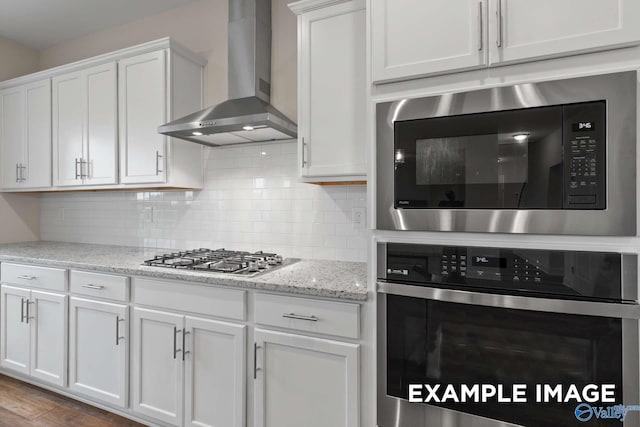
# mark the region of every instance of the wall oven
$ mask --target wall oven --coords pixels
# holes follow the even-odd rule
[[[640,405],[639,334],[640,309],[638,305],[637,254],[399,244],[378,245],[378,396],[377,415],[379,427],[500,427],[517,425],[531,427],[611,426],[628,427],[640,425],[639,412],[630,412],[625,420],[593,418],[588,423],[579,421],[575,413],[577,402],[537,404],[532,395],[527,403],[411,403],[409,399],[409,384],[502,384],[507,390],[515,384],[526,384],[531,391],[539,384],[583,387],[588,384],[615,384],[615,404]]]
[[[432,231],[457,231],[580,235],[636,235],[636,161],[638,72],[625,72],[611,74],[519,85],[377,104],[377,229]]]

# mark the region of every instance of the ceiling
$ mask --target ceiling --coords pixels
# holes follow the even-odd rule
[[[38,50],[46,49],[59,43],[159,13],[196,0],[0,0],[0,37],[11,39],[25,46]]]

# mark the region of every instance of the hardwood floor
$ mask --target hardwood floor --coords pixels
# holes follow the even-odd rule
[[[110,413],[31,385],[0,375],[0,427],[121,427],[142,427],[143,425]]]

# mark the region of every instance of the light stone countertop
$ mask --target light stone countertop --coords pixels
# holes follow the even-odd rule
[[[39,241],[35,242],[0,244],[0,262],[13,262],[125,275],[194,282],[202,284],[281,292],[286,293],[349,300],[364,301],[367,297],[366,263],[303,259],[254,277],[244,277],[227,274],[198,272],[166,268],[143,266],[142,262],[152,258],[156,255],[171,252],[171,249],[156,249],[120,246]]]

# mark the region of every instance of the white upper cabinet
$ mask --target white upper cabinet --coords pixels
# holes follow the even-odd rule
[[[169,187],[198,188],[203,186],[203,146],[196,144],[167,137],[158,133],[158,127],[167,122],[203,108],[203,70],[202,66],[171,50],[162,50],[119,60],[119,124],[120,146],[120,183],[125,184],[155,184]]]
[[[371,41],[372,81],[377,82],[390,81],[433,74],[471,69],[486,66],[486,44],[484,31],[486,19],[486,0],[371,0]]]
[[[117,180],[116,171],[117,136],[117,98],[116,63],[109,63],[77,72],[67,74],[53,78],[53,118],[54,186],[69,186],[107,184],[115,184]]]
[[[121,141],[120,163],[121,169],[121,182],[126,183],[160,183],[165,182],[166,136],[157,133],[157,127],[167,122],[167,80],[166,51],[160,51],[121,60],[119,64],[120,137]]]
[[[115,63],[108,63],[85,71],[86,98],[85,98],[86,106],[85,110],[86,118],[84,157],[84,179],[89,185],[104,184],[117,184],[117,144],[118,140],[117,129],[117,75]]]
[[[548,0],[492,0],[489,18],[489,33],[490,43],[495,47],[490,50],[490,64],[518,62],[625,46],[640,42],[640,2],[636,0],[564,0],[560,1]]]
[[[52,78],[53,116],[53,186],[61,186],[78,185],[82,183],[79,170],[83,154],[83,115],[82,111],[83,97],[83,91],[82,72],[75,72]]]
[[[167,137],[158,133],[158,127],[172,120],[201,109],[203,105],[203,68],[206,62],[169,39],[166,38],[0,83],[0,136],[2,189],[6,191],[49,190],[164,188],[203,188],[203,146]]]
[[[541,0],[537,1],[521,0],[371,0],[371,50],[372,82],[380,83],[473,69],[488,66],[524,62],[640,44],[640,3],[636,0]]]
[[[0,131],[0,141],[2,150],[3,188],[15,188],[19,187],[20,181],[20,169],[23,158],[23,147],[25,142],[24,127],[25,125],[23,88],[17,87],[0,92],[0,108],[1,112]]]
[[[318,1],[312,8],[307,1],[289,5],[298,16],[299,67],[298,72],[299,102],[299,171],[301,179],[308,182],[357,181],[366,179],[366,101],[367,97],[366,72],[366,20],[365,1],[353,0],[339,3]]]
[[[29,189],[46,188],[51,186],[51,83],[49,79],[39,81],[0,91],[0,144],[2,155],[2,186],[6,189]]]

